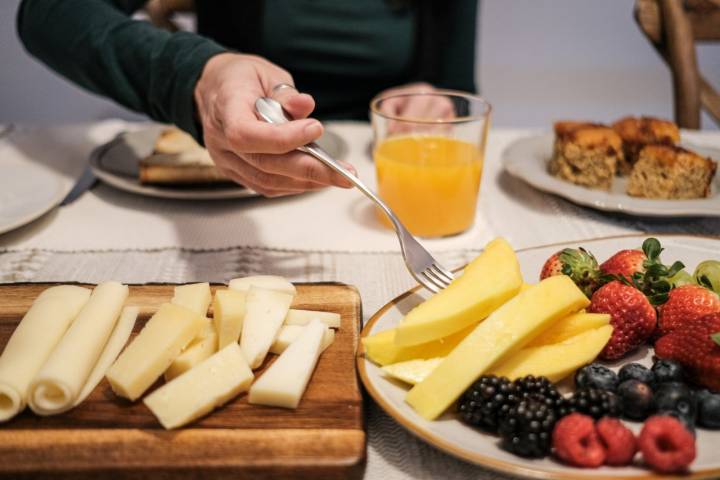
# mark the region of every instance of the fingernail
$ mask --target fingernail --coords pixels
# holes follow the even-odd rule
[[[316,120],[313,120],[307,124],[304,128],[304,132],[309,136],[314,137],[322,135],[322,126],[320,122]]]

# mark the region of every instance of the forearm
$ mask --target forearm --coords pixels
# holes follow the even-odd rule
[[[23,0],[18,15],[18,30],[21,40],[29,52],[57,72],[86,89],[109,97],[130,109],[144,113],[158,121],[174,123],[198,137],[193,100],[193,89],[204,65],[211,56],[224,51],[222,47],[207,39],[188,32],[170,33],[159,29],[146,22],[133,20],[127,14],[142,1],[113,2],[109,0]]]
[[[476,37],[478,0],[456,0],[447,4],[450,22],[449,34],[444,40],[443,51],[441,58],[439,87],[474,92],[478,90],[475,81],[476,49]]]

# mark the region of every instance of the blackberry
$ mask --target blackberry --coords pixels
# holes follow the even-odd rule
[[[499,432],[503,448],[519,456],[534,458],[540,458],[548,455],[551,448],[553,427],[559,417],[553,408],[534,398],[525,398],[509,411],[509,415],[500,419]]]
[[[505,377],[499,377],[492,375],[481,376],[470,388],[463,393],[458,402],[458,412],[462,421],[474,427],[493,433],[497,432],[499,419],[508,415],[511,408],[517,404],[520,399],[515,384]]]
[[[517,394],[522,398],[531,398],[544,403],[549,407],[554,409],[558,415],[558,418],[568,413],[567,402],[552,382],[546,377],[537,377],[530,375],[517,379],[513,382],[516,388]]]
[[[614,393],[606,390],[591,388],[584,388],[576,391],[568,401],[570,412],[577,412],[589,415],[596,419],[606,416],[617,417],[621,415],[621,407],[619,399]]]

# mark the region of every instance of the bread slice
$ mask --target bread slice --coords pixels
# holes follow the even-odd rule
[[[153,153],[139,162],[139,179],[142,184],[211,184],[231,181],[216,168],[207,150],[202,147],[188,134],[175,127],[171,127],[161,132],[156,141]]]
[[[629,116],[620,119],[611,126],[620,136],[623,141],[624,157],[624,161],[619,164],[619,173],[623,175],[628,175],[639,158],[639,153],[644,146],[651,144],[676,145],[680,140],[679,130],[677,125],[670,121],[652,117],[635,117]]]
[[[622,160],[622,143],[620,137],[610,128],[604,125],[586,122],[562,121],[555,123],[555,139],[553,156],[548,165],[549,173],[559,178],[579,185],[597,189],[609,190],[616,172],[618,162]]]

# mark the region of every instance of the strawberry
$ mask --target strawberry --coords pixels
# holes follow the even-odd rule
[[[540,274],[541,280],[551,276],[560,275],[568,275],[585,294],[589,298],[597,287],[597,283],[599,278],[599,269],[597,261],[591,253],[582,248],[574,249],[567,248],[553,254],[545,263]]]
[[[600,265],[600,270],[603,275],[612,275],[618,277],[623,277],[630,281],[636,273],[643,273],[645,270],[644,263],[649,259],[642,250],[632,249],[627,249],[618,252]]]
[[[720,312],[720,297],[712,291],[704,287],[697,285],[684,285],[671,290],[668,296],[668,300],[659,308],[658,324],[661,336],[668,333],[693,319],[715,312]]]
[[[720,311],[706,315],[694,318],[683,323],[681,327],[675,329],[657,340],[655,344],[655,353],[658,357],[670,359],[677,361],[691,374],[696,382],[712,390],[720,391]]]
[[[606,313],[610,315],[613,331],[610,339],[601,353],[600,357],[607,360],[619,359],[636,348],[648,339],[653,333],[656,327],[656,311],[642,292],[619,281],[613,281],[604,285],[593,294],[590,305],[587,310],[593,313]]]

